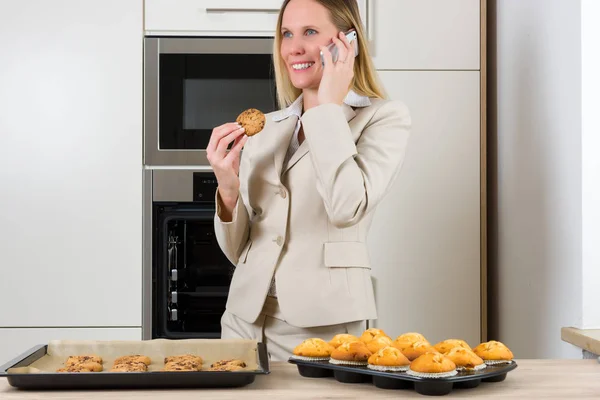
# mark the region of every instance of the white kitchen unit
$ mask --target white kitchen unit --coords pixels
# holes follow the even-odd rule
[[[480,66],[480,0],[369,0],[369,33],[376,69],[391,70],[478,70]]]
[[[479,71],[381,71],[380,76],[391,98],[404,101],[410,109],[413,125],[406,158],[402,171],[388,195],[377,209],[368,240],[379,318],[373,325],[395,335],[409,331],[421,332],[432,342],[454,337],[463,339],[473,346],[480,341],[480,167]]]
[[[142,66],[143,2],[115,0],[96,2],[73,0],[20,0],[0,2],[0,47],[3,61],[0,65],[0,183],[3,193],[0,197],[0,305],[0,327],[42,327],[141,326],[142,188]],[[10,331],[13,337],[19,337],[19,331]],[[17,352],[20,345],[9,350]]]
[[[146,35],[153,36],[274,36],[279,10],[284,0],[161,0],[145,0],[145,28]],[[358,0],[363,22],[366,22],[366,16],[367,0]]]
[[[45,344],[52,340],[141,340],[141,328],[95,328],[91,329],[85,328],[24,328],[4,329],[0,328],[0,365],[3,365],[36,345]]]

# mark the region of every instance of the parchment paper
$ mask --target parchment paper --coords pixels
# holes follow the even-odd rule
[[[258,359],[257,342],[253,340],[237,339],[193,339],[179,340],[156,339],[141,341],[52,341],[48,343],[47,354],[26,367],[12,368],[8,369],[6,373],[55,373],[57,369],[64,367],[65,362],[69,356],[94,354],[103,358],[103,373],[108,372],[112,367],[115,359],[121,356],[137,354],[149,356],[152,362],[148,367],[148,371],[160,371],[164,366],[164,357],[173,355],[188,354],[201,356],[203,360],[203,370],[210,368],[211,364],[217,361],[234,358],[242,360],[248,365],[243,371],[253,371],[258,370]]]

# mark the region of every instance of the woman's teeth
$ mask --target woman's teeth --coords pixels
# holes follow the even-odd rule
[[[304,70],[310,67],[315,63],[313,62],[308,63],[296,64],[292,65],[292,68],[295,70]]]

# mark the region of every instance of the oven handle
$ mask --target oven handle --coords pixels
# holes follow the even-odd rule
[[[235,12],[240,13],[274,13],[278,14],[281,9],[275,8],[240,8],[233,7],[229,8],[207,8],[205,9],[207,13],[231,13]]]

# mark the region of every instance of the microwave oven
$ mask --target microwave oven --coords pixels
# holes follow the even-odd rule
[[[206,150],[213,128],[228,122],[233,122],[243,110],[255,107],[265,113],[277,110],[276,89],[272,57],[273,37],[144,37],[144,126],[143,155],[144,165],[151,167],[173,166],[198,167],[209,167]]]

